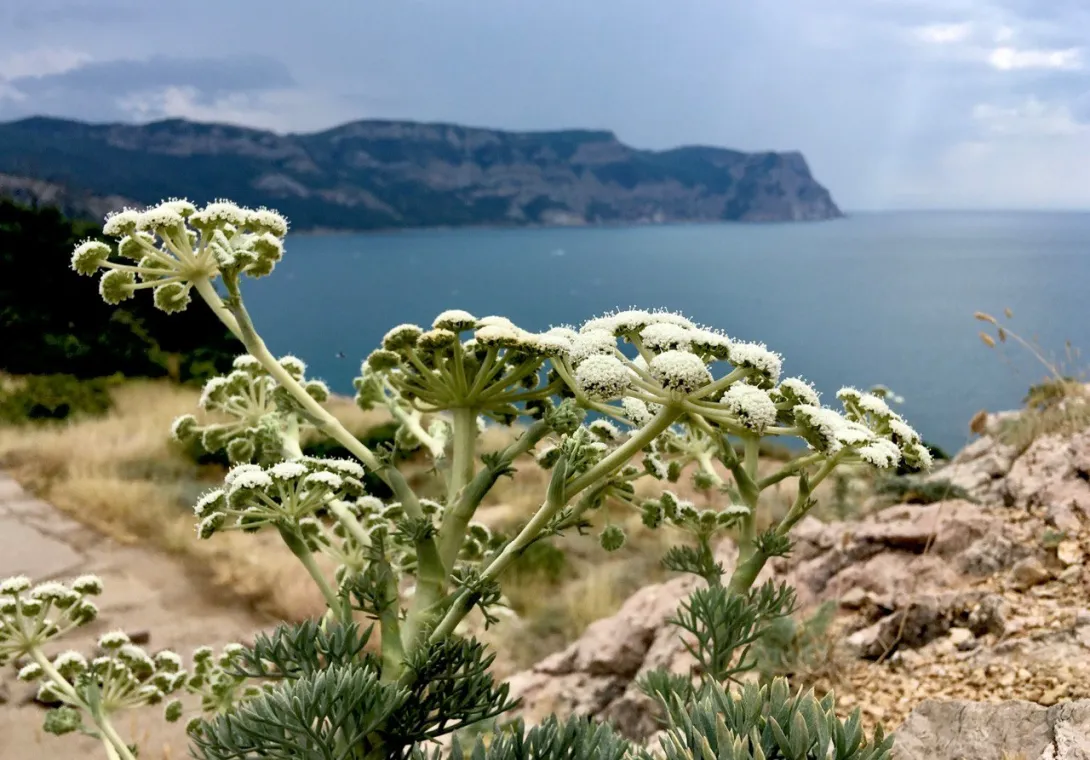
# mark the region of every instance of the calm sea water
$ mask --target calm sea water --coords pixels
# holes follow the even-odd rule
[[[809,378],[832,404],[840,386],[885,383],[907,399],[900,410],[928,439],[952,451],[968,441],[967,421],[981,408],[996,410],[1017,406],[1028,385],[1044,376],[1044,369],[1014,346],[999,354],[982,346],[972,312],[1014,310],[1013,328],[1062,357],[1065,341],[1090,349],[1090,213],[926,213],[860,214],[829,223],[770,225],[700,225],[633,228],[427,231],[363,235],[290,237],[286,258],[270,278],[247,282],[246,299],[259,329],[274,352],[298,354],[338,392],[349,393],[361,359],[376,346],[387,329],[401,322],[428,324],[439,310],[461,307],[479,315],[500,314],[531,330],[580,321],[617,307],[668,307],[741,339],[762,341],[785,356],[785,373]]]

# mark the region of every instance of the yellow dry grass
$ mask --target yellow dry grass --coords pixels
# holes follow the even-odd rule
[[[188,561],[192,571],[225,597],[242,600],[284,619],[301,619],[323,609],[311,581],[293,557],[274,541],[227,533],[207,541],[197,540],[190,506],[201,491],[215,486],[222,478],[222,469],[197,467],[172,445],[168,433],[173,418],[196,409],[198,391],[159,381],[132,381],[115,388],[115,408],[104,416],[63,423],[0,428],[0,462],[24,487],[78,520],[123,543],[141,542]]]

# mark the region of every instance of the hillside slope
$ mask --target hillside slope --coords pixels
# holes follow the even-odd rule
[[[170,120],[143,125],[95,124],[36,117],[0,125],[0,174],[10,175],[6,184],[29,192],[26,177],[71,189],[80,195],[151,203],[176,194],[201,202],[224,196],[245,204],[273,206],[289,216],[297,229],[355,229],[487,225],[566,225],[695,221],[805,221],[842,216],[828,191],[814,179],[801,153],[746,153],[713,147],[684,147],[660,152],[635,150],[605,131],[508,132],[451,125],[390,121],[357,121],[318,133],[285,135],[241,127]]]

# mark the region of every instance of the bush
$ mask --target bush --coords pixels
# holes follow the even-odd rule
[[[6,389],[0,389],[0,422],[15,424],[48,420],[65,420],[72,416],[91,416],[105,414],[113,405],[110,388],[115,381],[109,378],[81,379],[71,375],[56,375],[28,376],[11,381]]]
[[[106,377],[117,373],[132,377],[170,377],[185,382],[201,382],[228,369],[240,346],[214,315],[206,311],[192,310],[175,318],[153,307],[147,299],[133,299],[116,308],[106,304],[69,265],[72,248],[80,240],[102,234],[97,226],[64,218],[55,208],[31,208],[0,198],[0,347],[0,371],[21,375],[70,374],[80,378]]]

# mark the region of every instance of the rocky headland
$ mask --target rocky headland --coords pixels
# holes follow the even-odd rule
[[[59,199],[78,214],[100,218],[103,207],[151,204],[173,194],[204,202],[226,196],[246,205],[275,207],[291,219],[295,230],[363,230],[430,227],[627,224],[736,221],[765,222],[826,220],[842,216],[828,190],[815,179],[800,152],[746,152],[696,145],[661,151],[638,150],[623,143],[610,131],[517,132],[405,121],[358,121],[310,134],[281,134],[243,127],[170,120],[146,124],[96,124],[37,117],[0,124],[0,194],[46,203]]]

